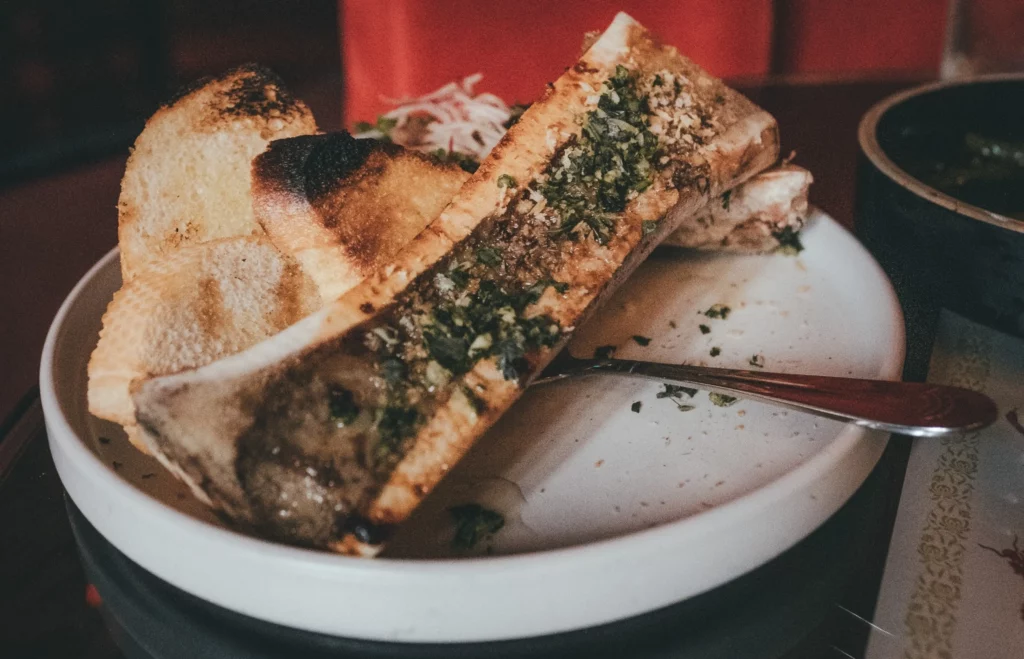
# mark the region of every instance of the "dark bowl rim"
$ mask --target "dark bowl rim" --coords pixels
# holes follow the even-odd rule
[[[918,86],[892,95],[875,104],[863,117],[858,127],[858,140],[863,153],[877,169],[899,185],[926,200],[956,213],[1017,233],[1024,233],[1024,221],[1014,219],[962,201],[927,185],[909,174],[892,161],[877,142],[877,126],[882,116],[891,108],[909,99],[947,88],[1008,81],[1024,83],[1024,72],[1017,73],[993,74],[961,79],[939,81]]]

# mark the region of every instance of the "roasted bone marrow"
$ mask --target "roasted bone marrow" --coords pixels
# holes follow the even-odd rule
[[[620,16],[606,35],[515,124],[443,213],[397,260],[397,267],[351,291],[314,320],[329,328],[307,346],[226,386],[201,371],[147,382],[137,400],[146,430],[173,460],[197,454],[187,429],[220,424],[217,419],[196,420],[195,401],[213,391],[231,408],[229,431],[215,433],[217,443],[230,442],[235,482],[206,482],[212,499],[266,535],[299,544],[364,555],[377,552],[389,526],[402,521],[479,436],[500,416],[592,311],[668,233],[712,199],[773,163],[778,155],[777,130],[771,117],[670,49],[657,44],[633,20]],[[453,235],[452,243],[435,257],[431,251]],[[248,358],[244,354],[233,359],[234,369]]]

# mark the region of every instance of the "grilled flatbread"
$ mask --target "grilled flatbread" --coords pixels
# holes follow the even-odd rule
[[[274,139],[314,133],[318,128],[309,109],[287,91],[276,74],[256,65],[244,65],[215,78],[202,79],[181,91],[174,99],[157,111],[149,120],[134,145],[127,164],[118,205],[119,215],[118,239],[124,281],[129,282],[144,263],[161,259],[181,246],[227,237],[258,235],[263,233],[253,216],[250,192],[250,162]]]
[[[320,308],[320,298],[316,288],[296,262],[276,249],[264,235],[220,239],[177,249],[160,261],[148,263],[136,272],[137,276],[116,293],[103,318],[103,329],[88,366],[88,403],[91,414],[121,424],[136,447],[148,452],[135,427],[135,409],[129,392],[132,382],[194,368],[249,347],[273,335]]]

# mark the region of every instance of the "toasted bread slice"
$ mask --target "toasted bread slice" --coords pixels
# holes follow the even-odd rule
[[[712,201],[704,211],[684,221],[678,230],[665,239],[664,245],[711,250],[750,253],[769,252],[781,247],[780,238],[794,235],[802,229],[809,211],[808,192],[813,179],[810,172],[798,166],[787,164],[766,171]]]
[[[390,526],[403,520],[569,339],[573,332],[663,239],[711,200],[774,163],[778,156],[778,129],[771,116],[650,35],[622,13],[593,45],[518,121],[440,215],[385,268],[319,312],[255,347],[196,370],[142,382],[135,393],[136,417],[148,440],[238,526],[289,542],[366,556],[378,552]]]
[[[274,73],[255,65],[245,65],[214,79],[203,79],[182,90],[177,97],[152,115],[134,144],[121,185],[118,234],[123,280],[130,281],[145,262],[160,260],[178,247],[220,238],[255,235],[263,233],[253,216],[250,192],[250,161],[265,149],[270,140],[313,133],[317,128],[310,110],[287,91]]]
[[[334,300],[386,264],[436,217],[470,175],[454,164],[445,164],[432,157],[374,140],[357,140],[344,131],[325,135],[306,136],[274,141],[252,164],[252,188],[255,217],[276,246],[299,261],[307,273],[316,281],[324,300]]]
[[[264,235],[222,239],[180,248],[161,260],[148,263],[136,273],[136,277],[117,292],[104,315],[101,336],[88,365],[88,401],[91,414],[122,424],[135,444],[144,450],[135,431],[135,411],[129,390],[134,381],[195,368],[258,343],[320,308],[316,286],[293,260],[279,252]]]

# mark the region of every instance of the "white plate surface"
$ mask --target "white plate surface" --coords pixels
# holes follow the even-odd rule
[[[706,591],[759,566],[799,541],[837,510],[860,485],[884,449],[886,437],[849,426],[742,400],[727,408],[713,406],[704,392],[682,402],[695,407],[682,412],[671,399],[657,398],[660,384],[621,378],[595,377],[533,388],[467,456],[396,537],[387,559],[354,559],[268,543],[229,531],[154,462],[130,447],[117,427],[89,416],[85,405],[85,365],[97,339],[101,315],[120,282],[116,250],[99,262],[70,294],[50,329],[41,366],[41,392],[54,461],[70,495],[93,525],[125,554],[156,575],[207,600],[254,617],[304,629],[352,637],[402,641],[469,641],[526,637],[595,625],[649,611]],[[706,255],[679,251],[654,254],[573,341],[573,353],[589,356],[597,345],[617,345],[617,356],[748,368],[751,357],[759,354],[770,371],[898,379],[905,353],[902,317],[889,281],[863,248],[830,218],[818,212],[803,237],[807,249],[798,257]],[[508,524],[470,552],[453,550],[450,505],[476,502],[503,512]],[[717,302],[733,309],[727,319],[711,319],[699,313]],[[652,339],[642,347],[632,335]]]

